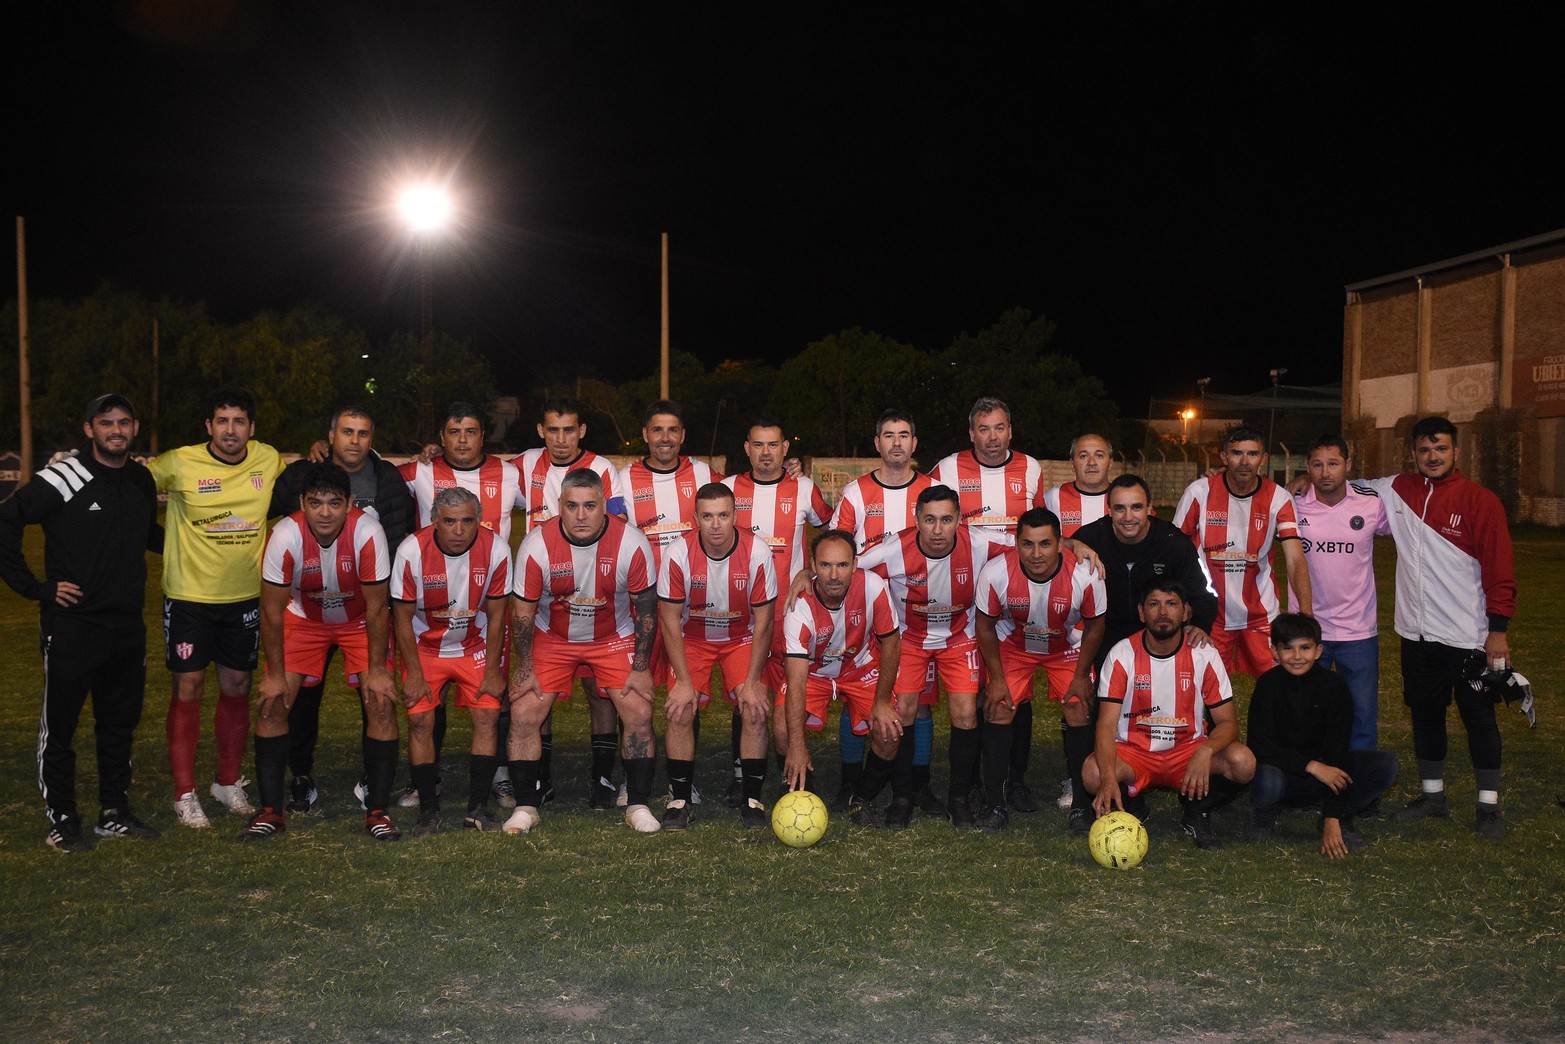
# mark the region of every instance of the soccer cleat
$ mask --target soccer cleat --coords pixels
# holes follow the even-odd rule
[[[1072,808],[1067,816],[1066,825],[1071,834],[1078,837],[1085,837],[1090,835],[1092,826],[1095,821],[1095,816],[1091,810]]]
[[[975,780],[969,787],[967,793],[967,800],[969,808],[978,807],[984,807],[985,804],[986,794],[980,781]]]
[[[945,803],[937,797],[930,786],[926,784],[915,796],[916,805],[919,811],[933,817],[945,817],[948,813]]]
[[[1148,818],[1149,810],[1146,794],[1143,792],[1122,798],[1123,810],[1129,813],[1145,824]]]
[[[1356,814],[1355,818],[1362,819],[1379,819],[1385,816],[1381,803],[1380,798],[1377,797]]]
[[[1395,813],[1395,819],[1409,821],[1430,818],[1449,818],[1448,802],[1444,791],[1429,793],[1423,793]]]
[[[904,796],[894,796],[884,814],[884,824],[886,828],[893,830],[899,830],[907,828],[911,820],[913,809],[913,804],[911,798]]]
[[[857,826],[869,828],[880,828],[886,825],[880,812],[874,805],[856,800],[845,810],[849,822]]]
[[[653,833],[661,830],[661,824],[647,805],[639,804],[626,806],[625,822],[637,831],[643,833]]]
[[[1184,813],[1181,823],[1182,829],[1193,838],[1197,848],[1201,850],[1216,850],[1221,848],[1222,844],[1217,835],[1210,812],[1198,811],[1192,808]]]
[[[1480,836],[1490,839],[1499,839],[1505,837],[1506,829],[1502,814],[1497,805],[1477,805],[1475,829]]]
[[[828,804],[828,811],[833,814],[845,812],[855,803],[854,784],[844,783],[839,789],[836,794]]]
[[[505,826],[500,828],[508,834],[524,834],[531,833],[533,828],[543,821],[543,814],[530,805],[516,805],[516,811],[511,813],[511,817],[505,821]]]
[[[741,824],[745,830],[763,830],[768,826],[769,820],[764,806],[758,799],[748,799],[743,807],[739,811]]]
[[[265,809],[253,815],[247,827],[238,835],[238,839],[245,842],[264,841],[286,831],[286,821],[284,816],[270,809]]]
[[[977,819],[976,824],[979,829],[985,833],[992,834],[1000,832],[1009,825],[1009,817],[1005,808],[1000,805],[994,805],[985,810]]]
[[[250,781],[242,775],[231,784],[223,785],[214,781],[210,788],[211,795],[228,809],[231,814],[252,815],[256,813],[256,809],[251,803],[245,789]]]
[[[420,801],[417,788],[410,784],[402,792],[395,801],[399,807],[409,808],[420,807]],[[440,795],[440,788],[437,783],[436,790],[436,796]]]
[[[417,821],[413,829],[414,837],[427,837],[440,832],[442,825],[438,808],[428,810],[421,810]]]
[[[491,792],[497,805],[503,809],[511,809],[516,807],[517,803],[514,785],[510,778],[493,781]]]
[[[969,829],[976,826],[969,799],[953,798],[948,802],[948,811],[952,826],[958,829]]]
[[[367,780],[361,778],[359,782],[354,785],[353,792],[355,797],[359,802],[361,810],[368,812],[370,811],[367,802],[368,793],[367,788]]]
[[[211,824],[202,807],[194,791],[188,791],[177,799],[174,803],[174,810],[181,824],[191,828],[209,828]]]
[[[590,806],[593,810],[607,810],[613,807],[616,795],[616,789],[609,780],[600,777],[592,783]]]
[[[154,840],[160,838],[160,833],[143,822],[128,808],[120,809],[109,808],[101,810],[95,832],[98,836],[108,838],[131,838],[143,840]]]
[[[377,840],[386,841],[396,841],[401,839],[401,833],[384,810],[378,810],[365,814],[365,830],[368,835]]]
[[[694,805],[700,805],[702,802],[702,796],[698,788],[692,782],[691,789],[691,795],[689,800],[689,804]],[[671,784],[668,789],[667,801],[671,802],[675,800]]]
[[[725,800],[727,807],[736,809],[742,806],[744,801],[742,780],[738,777],[734,777],[727,790]]]
[[[1068,809],[1072,807],[1074,802],[1074,797],[1073,786],[1071,780],[1067,779],[1061,782],[1061,794],[1056,800],[1057,807],[1061,809]]]
[[[465,814],[463,821],[464,829],[482,832],[487,831],[492,832],[500,829],[500,822],[490,814],[487,808],[469,809]]]
[[[556,797],[556,791],[552,781],[544,781],[540,783],[540,798],[541,804],[549,804],[555,801]]]
[[[1007,788],[1007,801],[1012,809],[1027,814],[1038,812],[1039,807],[1032,795],[1029,787],[1024,783],[1016,783]]]
[[[1275,814],[1265,814],[1252,811],[1250,821],[1247,827],[1246,836],[1250,841],[1262,841],[1269,840],[1275,837],[1277,823]]]
[[[304,775],[296,775],[291,780],[290,789],[291,793],[287,808],[289,814],[307,814],[313,810],[318,800],[318,791],[312,776]]]
[[[682,799],[674,799],[669,802],[661,820],[662,829],[669,831],[684,831],[688,829],[693,819],[693,802],[688,802]]]
[[[1344,819],[1339,822],[1342,839],[1350,852],[1359,852],[1369,847],[1369,843],[1356,829],[1356,825],[1352,819]]]
[[[628,791],[627,784],[621,783],[618,788],[615,800],[615,806],[618,808],[628,808]]]
[[[91,840],[82,833],[80,820],[73,817],[60,821],[53,826],[46,838],[46,844],[58,851],[69,853],[87,851],[94,847]]]

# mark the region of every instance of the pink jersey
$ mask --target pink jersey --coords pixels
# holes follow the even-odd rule
[[[1197,479],[1186,489],[1175,512],[1175,525],[1192,538],[1208,567],[1220,603],[1216,626],[1232,632],[1267,623],[1280,611],[1271,562],[1273,541],[1299,538],[1293,499],[1273,480],[1262,477],[1252,494],[1240,497],[1229,489],[1222,473]]]
[[[963,525],[957,529],[955,544],[951,552],[943,558],[929,559],[919,547],[917,529],[906,530],[870,548],[858,561],[862,569],[879,575],[890,583],[893,601],[899,608],[905,640],[925,650],[965,647],[975,642],[975,623],[972,610],[976,600],[978,575],[990,559],[1000,554],[1012,538]]]
[[[898,631],[899,623],[886,581],[878,576],[857,569],[841,604],[833,610],[822,601],[813,586],[797,599],[783,622],[785,655],[808,660],[810,676],[829,679],[854,679],[879,665],[880,642]]]
[[[805,523],[821,527],[828,525],[830,510],[818,487],[809,478],[784,476],[772,482],[757,481],[747,474],[726,477],[723,482],[735,492],[736,520],[741,532],[754,532],[772,549],[779,574],[791,578],[804,567]]]
[[[517,554],[513,593],[522,600],[538,603],[535,627],[562,640],[587,643],[634,636],[636,629],[631,597],[654,586],[655,580],[651,548],[640,532],[617,517],[607,516],[605,530],[590,545],[572,543],[557,520],[528,533]]]
[[[510,463],[518,470],[521,487],[518,505],[525,513],[527,531],[559,515],[561,484],[566,474],[579,468],[587,468],[599,475],[603,482],[606,500],[621,496],[619,473],[609,459],[583,449],[573,461],[563,465],[554,464],[546,448],[534,448],[513,459]]]
[[[1004,648],[1036,656],[1055,655],[1081,643],[1081,621],[1101,615],[1106,609],[1105,583],[1068,550],[1062,550],[1054,575],[1044,582],[1034,582],[1023,571],[1014,548],[1009,548],[988,562],[980,572],[977,605],[980,612],[996,620],[996,632]]]
[[[1099,700],[1118,703],[1117,741],[1148,751],[1165,751],[1203,740],[1207,734],[1205,710],[1228,702],[1233,698],[1229,678],[1214,645],[1195,648],[1183,642],[1173,654],[1162,658],[1148,653],[1144,642],[1145,632],[1138,632],[1114,645],[1100,673]]]
[[[272,529],[263,555],[262,580],[269,584],[290,588],[289,612],[316,623],[340,624],[364,618],[367,610],[362,593],[363,584],[385,582],[390,576],[390,556],[384,531],[378,522],[360,509],[349,508],[344,527],[331,547],[321,547],[300,511],[281,519]]]
[[[619,488],[624,499],[629,521],[634,524],[650,543],[656,562],[670,544],[694,528],[695,493],[702,486],[720,477],[706,463],[682,456],[673,471],[658,471],[645,460],[633,463],[619,472]]]
[[[830,527],[848,532],[854,536],[860,552],[890,533],[896,533],[915,525],[916,497],[935,482],[929,477],[915,472],[909,483],[894,487],[886,486],[871,472],[852,481],[845,486],[830,521]]]
[[[1298,528],[1310,576],[1314,614],[1327,641],[1354,641],[1378,636],[1378,611],[1373,562],[1374,537],[1383,525],[1384,511],[1380,497],[1370,487],[1348,484],[1344,498],[1332,506],[1318,501],[1313,487],[1294,499]],[[1297,611],[1297,599],[1289,590],[1290,611]]]
[[[1012,452],[1003,464],[991,467],[981,464],[969,449],[942,458],[931,474],[935,483],[945,485],[959,492],[961,517],[965,525],[1006,532],[1027,509],[1043,504],[1042,470],[1038,461],[1028,455]]]
[[[658,571],[658,597],[682,605],[683,636],[712,643],[734,642],[753,634],[753,610],[778,599],[778,582],[771,552],[757,537],[737,531],[734,546],[719,560],[707,556],[698,533],[691,533],[668,547]]]
[[[412,460],[398,468],[416,503],[418,528],[431,525],[434,496],[442,490],[455,487],[467,489],[479,498],[481,509],[480,523],[484,528],[499,533],[502,543],[509,543],[512,513],[520,504],[519,475],[513,464],[498,457],[486,455],[477,467],[464,469],[453,467],[441,457],[427,463]]]
[[[415,608],[412,625],[420,651],[444,659],[483,651],[490,622],[485,604],[488,599],[505,598],[510,587],[510,560],[507,545],[492,531],[480,529],[473,544],[463,555],[449,556],[436,544],[434,528],[427,527],[406,537],[398,549],[392,569],[390,596],[395,601],[412,603]]]
[[[1069,538],[1082,526],[1098,520],[1107,514],[1106,490],[1096,493],[1082,492],[1073,481],[1046,490],[1042,504],[1061,520],[1061,537]]]

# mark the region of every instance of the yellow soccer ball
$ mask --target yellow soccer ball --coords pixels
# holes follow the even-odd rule
[[[1112,811],[1094,822],[1088,837],[1089,850],[1096,862],[1105,867],[1125,870],[1139,865],[1148,851],[1148,836],[1139,819],[1125,811]]]
[[[772,829],[779,840],[790,847],[803,848],[811,846],[820,840],[828,826],[828,811],[822,799],[814,793],[800,790],[786,793],[774,804],[771,819]]]

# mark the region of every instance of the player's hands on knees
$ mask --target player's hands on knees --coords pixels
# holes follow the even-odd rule
[[[415,675],[411,672],[404,678],[403,687],[403,703],[406,708],[411,708],[423,701],[428,700],[431,696],[431,690],[427,682],[421,674]]]
[[[370,667],[364,672],[361,691],[365,699],[371,701],[385,700],[394,702],[396,698],[396,688],[390,671],[383,667]]]
[[[665,715],[670,724],[687,725],[693,721],[696,711],[698,696],[694,687],[690,682],[677,680],[669,687],[665,701]]]
[[[789,791],[804,789],[807,773],[813,771],[813,762],[803,744],[791,744],[784,765],[784,782]]]
[[[632,670],[627,676],[624,684],[620,690],[623,694],[644,700],[650,705],[654,698],[655,689],[650,670]]]
[[[769,708],[767,695],[768,691],[763,681],[751,681],[747,679],[736,686],[735,691],[740,708],[759,708],[763,716]]]
[[[894,745],[900,741],[903,731],[903,725],[899,714],[895,707],[889,704],[878,703],[871,709],[870,720],[870,729],[883,744]]]
[[[537,676],[532,670],[519,667],[512,672],[509,688],[511,704],[515,704],[525,697],[530,695],[539,700],[543,700],[547,697],[541,690]]]
[[[1192,800],[1199,800],[1206,797],[1209,792],[1212,755],[1204,745],[1197,749],[1188,763],[1181,782],[1180,795]]]
[[[992,719],[1000,712],[1014,711],[1015,707],[1010,694],[1005,678],[999,677],[990,679],[986,687],[984,703],[984,708],[986,719]],[[1001,712],[1000,717],[1007,716]]]
[[[485,669],[479,687],[479,697],[486,696],[501,700],[506,691],[504,678],[498,668]]]

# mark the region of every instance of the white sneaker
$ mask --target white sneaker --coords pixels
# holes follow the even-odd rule
[[[245,789],[250,781],[245,777],[241,776],[229,785],[221,785],[214,781],[210,789],[211,795],[226,807],[230,813],[251,816],[257,811],[251,804]]]
[[[409,784],[396,800],[396,804],[400,807],[409,808],[421,807],[417,788]],[[440,796],[440,787],[437,783],[436,796]]]
[[[541,820],[541,815],[538,809],[528,806],[517,806],[510,816],[503,825],[503,831],[508,834],[522,834],[529,833]]]
[[[619,787],[615,803],[616,807],[622,808],[626,808],[628,804],[628,792],[626,783],[621,783]]]
[[[180,823],[191,828],[210,828],[210,822],[203,809],[195,792],[189,791],[182,795],[173,805],[177,817]]]
[[[1061,783],[1061,794],[1056,803],[1058,808],[1063,809],[1068,809],[1072,807],[1073,803],[1073,788],[1071,780],[1067,779]]]
[[[647,805],[638,804],[627,806],[625,814],[625,822],[639,832],[646,833],[659,832],[663,826]]]

